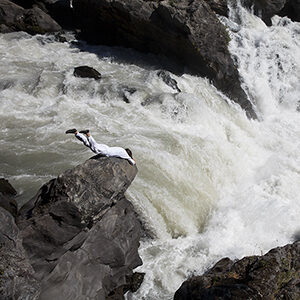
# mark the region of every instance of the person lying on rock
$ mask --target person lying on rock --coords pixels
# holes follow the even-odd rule
[[[91,135],[89,131],[90,130],[84,130],[79,132],[74,128],[75,129],[70,129],[66,131],[66,134],[75,134],[75,137],[81,141],[86,146],[91,149],[94,153],[103,155],[109,157],[117,157],[122,158],[128,160],[131,165],[133,165],[136,163],[134,158],[132,157],[132,153],[130,149],[126,149],[119,147],[110,147],[104,144],[98,144]]]

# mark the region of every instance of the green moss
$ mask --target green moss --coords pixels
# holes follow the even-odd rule
[[[231,40],[230,36],[228,32],[229,31],[225,31],[225,37],[227,45],[229,45],[229,44]]]

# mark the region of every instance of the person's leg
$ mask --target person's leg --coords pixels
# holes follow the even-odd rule
[[[78,132],[76,132],[75,135],[76,138],[82,142],[83,142],[84,145],[90,148],[91,148],[91,146],[89,142],[89,141],[86,136]]]
[[[103,144],[98,144],[95,140],[91,135],[90,133],[87,133],[87,138],[89,142],[91,150],[98,154],[102,154],[107,156],[108,151],[109,147],[107,145]]]

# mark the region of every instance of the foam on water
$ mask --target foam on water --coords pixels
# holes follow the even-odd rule
[[[180,77],[173,75],[182,91],[178,94],[158,77],[155,64],[159,58],[140,54],[131,50],[103,47],[74,46],[70,43],[58,43],[50,37],[35,36],[19,33],[0,35],[0,135],[1,139],[0,176],[6,177],[21,193],[19,202],[27,201],[42,184],[63,171],[88,159],[92,154],[73,137],[63,134],[67,128],[90,129],[99,142],[131,148],[138,163],[139,173],[126,194],[133,203],[147,228],[155,238],[142,240],[139,252],[145,264],[137,270],[147,272],[144,282],[138,293],[126,295],[128,299],[171,299],[176,290],[188,275],[202,272],[222,257],[228,256],[233,258],[263,253],[273,247],[290,242],[299,229],[300,205],[300,165],[299,156],[300,128],[298,111],[300,62],[299,56],[299,23],[293,23],[285,18],[274,17],[272,27],[267,27],[257,18],[238,6],[229,19],[221,18],[231,31],[231,50],[238,63],[245,90],[256,104],[261,121],[250,121],[239,107],[217,91],[207,80],[186,74]],[[101,82],[73,77],[73,68],[80,65],[91,65],[102,73]],[[137,89],[134,94],[127,93],[130,103],[123,102],[123,92],[127,87]],[[142,62],[152,60],[152,68]]]

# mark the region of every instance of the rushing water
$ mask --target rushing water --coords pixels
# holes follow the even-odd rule
[[[88,159],[92,153],[71,136],[63,134],[69,128],[90,129],[98,142],[131,148],[137,161],[139,173],[127,193],[154,239],[144,238],[139,251],[145,265],[137,269],[146,273],[144,282],[138,293],[126,295],[128,299],[171,299],[175,291],[189,275],[201,273],[222,257],[240,258],[246,255],[261,254],[273,247],[291,242],[300,230],[300,112],[300,25],[285,18],[273,17],[273,26],[268,27],[259,19],[238,6],[229,17],[220,19],[230,29],[230,49],[238,64],[244,87],[255,103],[260,121],[248,120],[238,105],[232,103],[204,79],[188,75],[173,76],[182,92],[178,93],[164,83],[157,75],[159,58],[119,48],[91,47],[84,44],[60,43],[49,37],[15,33],[0,35],[0,138],[1,143],[0,164],[0,175],[10,180],[19,192],[18,201],[22,203],[30,198],[42,184],[67,169]],[[91,65],[102,73],[101,82],[73,77],[73,68],[80,65]],[[123,92],[127,87],[136,89],[135,93],[126,92],[130,103],[123,102]]]

